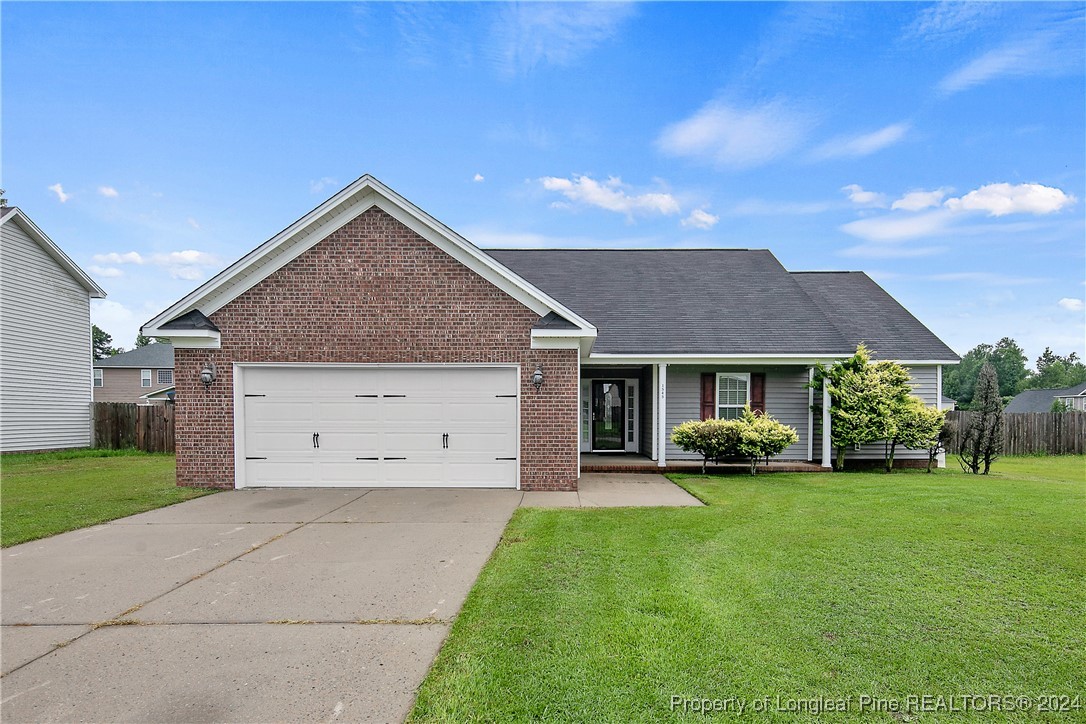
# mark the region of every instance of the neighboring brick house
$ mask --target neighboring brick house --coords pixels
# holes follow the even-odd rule
[[[95,361],[93,365],[93,393],[95,402],[127,402],[141,404],[160,404],[168,399],[173,389],[174,350],[173,345],[166,343],[152,343],[135,349]]]
[[[862,272],[790,273],[766,250],[481,250],[375,179],[365,175],[144,325],[144,335],[170,339],[175,347],[177,480],[179,485],[249,486],[322,486],[515,487],[527,490],[576,490],[581,453],[639,455],[661,467],[688,456],[669,442],[674,424],[700,416],[733,416],[746,402],[796,427],[801,439],[781,457],[829,465],[828,414],[813,412],[822,396],[807,387],[814,365],[849,356],[862,340],[877,354],[909,365],[918,396],[941,407],[942,364],[956,364],[959,357]],[[870,446],[849,458],[881,457],[881,446]]]

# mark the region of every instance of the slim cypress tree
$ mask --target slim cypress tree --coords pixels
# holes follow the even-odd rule
[[[1002,449],[1003,435],[1003,408],[998,383],[998,376],[992,364],[985,363],[979,375],[974,396],[974,409],[968,426],[963,436],[959,456],[963,470],[977,474],[988,474],[992,463],[998,456]]]

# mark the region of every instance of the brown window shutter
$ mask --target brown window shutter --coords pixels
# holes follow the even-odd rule
[[[750,405],[753,412],[758,412],[765,413],[765,373],[751,373],[750,378],[751,389],[750,390]]]
[[[716,377],[715,373],[702,373],[701,378],[700,419],[704,420],[716,417]]]

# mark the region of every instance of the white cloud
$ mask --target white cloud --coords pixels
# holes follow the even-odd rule
[[[135,264],[139,265],[144,263],[144,259],[137,251],[122,253],[112,252],[104,254],[96,254],[92,257],[95,262],[111,264]]]
[[[321,193],[325,188],[338,185],[336,179],[329,177],[323,177],[317,180],[312,180],[309,182],[310,192],[313,194]]]
[[[705,230],[710,229],[719,222],[719,217],[701,209],[694,209],[689,216],[681,221],[682,227],[692,227]]]
[[[53,192],[61,203],[64,203],[70,199],[70,195],[65,192],[61,183],[57,183],[48,187],[48,190]]]
[[[99,186],[97,190],[99,194],[105,197],[110,198],[116,198],[119,196],[119,192],[115,188],[111,186]]]
[[[1081,312],[1086,308],[1086,304],[1082,299],[1072,298],[1061,298],[1057,304],[1063,309],[1074,312]]]
[[[198,230],[202,229],[200,225],[193,217],[188,217],[186,220],[187,224],[194,229]]]
[[[871,241],[889,242],[934,235],[944,231],[952,219],[952,213],[941,209],[927,213],[904,216],[895,214],[863,219],[847,223],[840,227],[845,233]]]
[[[712,100],[690,117],[665,127],[657,140],[657,146],[663,153],[732,168],[747,168],[765,164],[790,152],[802,142],[814,122],[779,100],[748,108],[740,108]]]
[[[598,46],[614,38],[636,10],[632,3],[599,2],[595,3],[504,3],[492,6],[497,12],[486,47],[482,49],[484,55],[492,60],[500,71],[508,75],[524,74],[543,64],[558,66],[571,66]]]
[[[978,29],[999,15],[1002,3],[992,2],[938,2],[922,9],[913,23],[905,32],[906,39],[919,39],[927,41],[951,41]]]
[[[857,184],[850,184],[841,188],[841,191],[845,192],[851,202],[858,206],[871,207],[885,207],[886,203],[886,198],[885,194],[866,190]]]
[[[1083,60],[1083,48],[1081,39],[1082,11],[1076,11],[1068,17],[1059,18],[1048,26],[1027,36],[1014,39],[997,48],[987,51],[945,77],[939,83],[937,88],[943,95],[950,95],[999,78],[1010,77],[1055,76],[1081,71]]]
[[[914,211],[919,211],[928,208],[936,207],[941,205],[943,198],[952,190],[947,188],[941,188],[930,191],[916,190],[907,193],[892,203],[891,209],[895,210]]]
[[[123,276],[123,270],[113,267],[105,267],[94,265],[90,265],[88,270],[92,276],[104,278],[114,278]]]
[[[186,280],[199,280],[205,276],[208,269],[220,266],[223,262],[217,255],[196,250],[183,250],[174,252],[158,253],[145,256],[134,251],[122,253],[113,252],[93,255],[92,259],[99,264],[120,264],[149,265],[163,268],[174,278]],[[116,274],[105,274],[102,276],[120,276],[120,270],[116,270]]]
[[[911,128],[910,124],[902,122],[890,125],[870,133],[852,136],[840,136],[821,145],[812,152],[812,157],[818,159],[826,159],[848,157],[863,157],[881,150],[902,140]]]
[[[473,177],[473,181],[478,183],[482,182],[486,179],[485,178],[482,174],[478,173],[476,173]]]
[[[954,211],[984,211],[990,216],[1002,216],[1015,213],[1025,213],[1041,215],[1057,212],[1073,204],[1076,199],[1059,189],[1038,184],[1024,184],[1012,185],[1005,183],[997,183],[983,186],[960,197],[948,199],[943,206]]]
[[[846,233],[869,241],[894,242],[952,232],[958,235],[1030,230],[1013,223],[966,223],[976,214],[985,213],[990,217],[1000,217],[1012,214],[1047,215],[1061,210],[1075,203],[1076,199],[1059,189],[1038,184],[1013,184],[1001,183],[983,186],[962,196],[948,199],[939,207],[937,203],[947,189],[911,192],[894,202],[890,213],[846,223],[839,228]],[[842,189],[851,192],[864,192],[860,187],[853,185]]]
[[[617,177],[610,177],[602,183],[587,176],[575,175],[571,178],[544,177],[539,180],[544,189],[560,193],[568,200],[577,204],[596,207],[633,217],[635,215],[673,215],[681,212],[680,204],[670,193],[652,192],[631,195],[625,190],[627,186]]]

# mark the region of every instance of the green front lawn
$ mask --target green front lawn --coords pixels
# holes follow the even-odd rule
[[[175,487],[174,455],[146,453],[129,450],[77,450],[51,453],[12,454],[0,456],[0,543],[4,547],[107,521],[183,501],[213,492],[209,490]]]
[[[860,719],[859,696],[904,700],[911,695],[1083,695],[1073,720],[1086,717],[1086,457],[1002,459],[987,478],[952,471],[826,474],[787,474],[723,477],[676,475],[674,479],[710,505],[703,509],[519,510],[469,597],[419,695],[411,718],[416,721],[652,721],[684,718],[671,708],[672,696],[751,702],[777,699],[852,698],[850,713],[825,716],[830,719]],[[795,713],[754,717],[796,721]],[[883,712],[876,720],[916,720]],[[918,718],[939,722],[949,715],[936,712]]]

